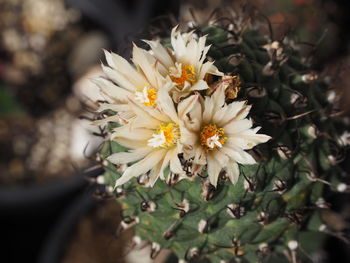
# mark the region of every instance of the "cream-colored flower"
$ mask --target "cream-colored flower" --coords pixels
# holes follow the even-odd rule
[[[129,120],[131,118],[135,115],[129,105],[129,98],[133,99],[137,102],[146,106],[156,107],[157,94],[159,89],[165,85],[167,81],[160,75],[159,71],[162,71],[162,65],[156,65],[156,59],[146,51],[134,45],[133,50],[133,61],[136,67],[132,65],[119,55],[105,51],[105,55],[107,62],[107,66],[102,65],[103,70],[109,79],[101,78],[93,79],[94,83],[100,88],[101,92],[106,97],[107,103],[101,103],[98,111],[103,111],[109,109],[118,112],[118,114],[95,122],[95,124],[102,125],[110,121],[118,122],[119,119]]]
[[[185,117],[185,128],[182,132],[181,142],[184,144],[184,153],[185,159],[189,159],[193,158],[193,164],[203,166],[207,165],[207,170],[209,177],[210,183],[216,187],[218,179],[219,173],[224,169],[233,184],[237,182],[239,174],[238,164],[252,164],[256,163],[253,157],[244,150],[251,149],[258,144],[268,141],[272,137],[262,134],[256,134],[261,127],[252,128],[253,124],[252,120],[247,118],[251,106],[247,105],[245,101],[236,101],[229,104],[225,104],[225,87],[221,86],[215,91],[211,97],[206,96],[201,103],[196,103],[192,109]]]
[[[97,78],[93,80],[100,89],[101,93],[105,95],[107,102],[100,104],[99,111],[110,110],[118,112],[118,114],[95,122],[98,125],[103,125],[109,122],[120,122],[121,119],[127,121],[135,115],[131,110],[127,98],[131,98],[143,105],[153,107],[157,107],[158,95],[158,91],[170,81],[174,84],[170,92],[173,98],[176,103],[180,102],[180,99],[188,96],[194,91],[207,89],[208,85],[204,78],[207,74],[222,76],[223,74],[209,61],[205,62],[206,56],[210,46],[205,46],[206,36],[202,36],[197,41],[194,36],[193,32],[181,34],[176,30],[176,27],[172,30],[171,39],[173,50],[169,50],[156,41],[146,41],[152,49],[149,51],[139,48],[134,44],[132,56],[133,65],[119,55],[105,51],[105,56],[108,64],[101,66],[108,79],[102,78]]]
[[[181,98],[188,96],[192,92],[198,90],[203,90],[208,88],[208,84],[204,79],[207,74],[222,76],[223,75],[213,64],[213,62],[205,61],[210,46],[205,46],[206,40],[206,36],[199,37],[197,41],[193,32],[180,34],[176,27],[172,29],[171,40],[172,50],[170,51],[157,41],[144,41],[150,45],[153,55],[161,65],[160,67],[162,76],[171,79],[175,85],[171,92],[175,102],[179,102]]]
[[[116,182],[116,186],[121,185],[133,178],[149,172],[149,185],[152,187],[158,178],[164,179],[164,170],[169,166],[171,172],[178,174],[184,174],[178,155],[182,150],[181,144],[179,144],[182,128],[182,121],[184,117],[197,101],[198,95],[193,95],[183,100],[175,107],[173,102],[168,93],[169,89],[172,87],[172,83],[163,87],[158,94],[159,98],[159,108],[148,107],[132,100],[128,101],[131,109],[135,114],[135,117],[126,125],[113,129],[112,138],[121,145],[131,149],[127,152],[115,153],[108,157],[109,161],[116,164],[123,164],[136,162],[126,169],[122,176]]]

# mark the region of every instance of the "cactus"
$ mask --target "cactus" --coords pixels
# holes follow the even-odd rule
[[[331,231],[322,220],[320,213],[327,205],[323,198],[325,191],[344,191],[348,189],[344,182],[344,173],[338,164],[344,147],[348,142],[344,121],[339,115],[337,105],[334,101],[334,93],[325,80],[315,73],[291,44],[271,39],[252,27],[242,27],[238,29],[230,24],[217,23],[207,26],[195,26],[195,33],[199,36],[207,35],[207,43],[211,44],[207,59],[215,62],[216,68],[226,76],[207,75],[205,80],[210,88],[196,92],[201,96],[211,96],[226,79],[225,93],[227,106],[236,101],[246,101],[252,106],[249,115],[255,125],[262,127],[261,132],[273,138],[249,150],[250,155],[254,156],[255,164],[239,165],[239,176],[233,184],[223,169],[220,173],[216,186],[208,180],[207,166],[195,174],[191,160],[184,158],[184,153],[178,152],[184,174],[180,175],[172,172],[167,168],[164,173],[164,180],[158,180],[149,188],[149,172],[114,187],[115,183],[130,164],[114,164],[108,159],[111,155],[129,150],[118,140],[106,140],[100,153],[105,167],[104,181],[122,206],[121,231],[134,226],[136,239],[147,240],[152,244],[151,257],[155,258],[160,249],[169,249],[175,253],[180,262],[282,262],[286,260],[292,262],[305,258],[305,253],[318,249],[325,234]],[[111,134],[115,128],[125,124],[115,109],[102,106],[97,123],[105,126],[104,130]],[[170,47],[168,39],[162,39],[164,45]],[[98,85],[103,89],[101,80]],[[179,101],[185,100],[180,96]]]

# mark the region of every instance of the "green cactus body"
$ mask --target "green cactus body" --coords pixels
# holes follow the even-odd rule
[[[328,86],[314,75],[308,67],[302,63],[300,55],[286,44],[271,41],[264,37],[258,31],[248,29],[239,36],[240,41],[230,45],[230,32],[223,27],[209,26],[195,29],[199,35],[207,35],[207,42],[212,45],[208,54],[220,71],[226,74],[239,76],[241,83],[237,99],[247,100],[252,106],[250,115],[256,125],[262,126],[262,132],[273,137],[269,142],[254,147],[250,152],[257,161],[257,165],[239,165],[240,173],[238,182],[234,185],[229,182],[225,173],[221,172],[217,188],[211,186],[206,178],[206,171],[202,172],[202,177],[192,176],[190,170],[187,175],[189,180],[179,180],[177,174],[167,173],[167,181],[158,180],[153,187],[144,187],[143,183],[147,176],[135,178],[113,190],[122,208],[123,223],[122,228],[135,227],[135,235],[152,243],[152,257],[155,257],[160,248],[171,249],[182,262],[282,262],[286,259],[282,254],[295,255],[301,258],[305,257],[302,251],[311,251],[317,249],[324,237],[325,226],[320,217],[322,196],[325,188],[336,190],[344,175],[337,164],[337,152],[340,147],[338,140],[344,127],[340,117],[331,117],[333,106],[327,99]],[[113,187],[116,179],[120,177],[120,167],[108,162],[105,168],[105,183]],[[126,149],[113,141],[106,141],[102,151],[103,158]]]

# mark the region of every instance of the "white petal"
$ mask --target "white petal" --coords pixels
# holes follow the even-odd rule
[[[215,187],[217,186],[218,177],[220,172],[222,169],[220,165],[216,160],[217,159],[213,158],[209,153],[207,156],[207,171],[209,176],[209,180],[211,184]]]
[[[263,134],[255,134],[254,130],[250,129],[245,131],[241,133],[236,134],[228,139],[226,143],[229,145],[233,145],[240,148],[244,150],[250,149],[256,146],[257,144],[264,143],[271,139],[271,137],[267,135]]]
[[[135,113],[131,110],[129,111],[119,112],[118,114],[122,120],[126,121],[126,123],[130,122],[132,118],[135,118]]]
[[[152,187],[153,187],[156,182],[160,176],[164,177],[162,167],[164,162],[164,158],[162,162],[162,160],[157,163],[151,170],[151,171],[149,175],[149,186]]]
[[[102,68],[104,72],[108,77],[110,79],[117,84],[122,87],[133,92],[135,91],[135,85],[128,79],[121,74],[114,70],[106,66],[102,65]]]
[[[124,138],[138,140],[146,140],[146,141],[150,138],[151,138],[154,131],[150,129],[140,128],[136,128],[132,127],[129,125],[125,125],[114,129],[111,136],[112,139],[120,138]]]
[[[163,74],[168,71],[163,67],[162,69],[162,66],[158,64],[158,68],[156,70],[157,62],[157,61],[149,52],[134,45],[133,50],[133,60],[134,64],[139,66],[150,84],[151,84],[152,87],[158,87],[158,79],[157,74],[158,70],[162,71]]]
[[[237,120],[232,121],[223,127],[224,128],[225,134],[233,134],[242,132],[251,128],[253,124],[252,120],[250,119],[245,119],[235,121]]]
[[[198,80],[195,84],[190,87],[191,92],[192,91],[199,90],[205,90],[209,88],[209,87],[206,81],[202,80],[201,78],[200,80]]]
[[[146,81],[142,75],[136,71],[136,69],[126,60],[122,57],[114,53],[104,50],[105,55],[108,65],[119,72],[125,77],[131,77],[132,76],[131,82],[136,86],[143,86],[146,82]]]
[[[159,121],[165,122],[169,122],[170,120],[171,119],[167,116],[163,114],[158,110],[138,103],[131,99],[129,99],[130,105],[132,109],[136,114],[138,117],[145,118],[147,119],[152,118]]]
[[[219,76],[223,76],[225,74],[221,72],[220,72],[215,65],[212,65],[209,69],[207,73],[208,74]]]
[[[195,152],[194,159],[194,163],[202,165],[208,164],[207,163],[206,155],[203,149],[201,148],[203,147],[196,147]]]
[[[151,48],[153,52],[155,57],[167,68],[174,66],[174,62],[169,53],[163,45],[158,42],[160,41],[150,41],[144,40]]]
[[[227,112],[223,117],[222,119],[217,121],[216,123],[221,127],[225,126],[226,124],[235,119],[238,113],[241,112],[244,107],[244,106],[246,103],[246,101],[235,101],[226,106],[225,108],[227,108]]]
[[[129,150],[129,152],[123,152],[115,153],[111,155],[107,158],[107,160],[115,164],[128,163],[137,161],[143,158],[153,150],[152,148],[148,147],[143,147],[145,148],[140,148],[133,150]]]
[[[237,116],[233,119],[237,120],[240,120],[246,118],[250,111],[251,107],[251,105],[246,105],[246,106],[241,109],[243,110],[240,110],[237,114]]]
[[[176,153],[176,149],[174,148],[175,149],[168,150],[163,160],[162,164],[161,169],[158,176],[159,177],[163,180],[165,179],[164,176],[164,170],[169,166],[170,160],[174,154],[175,151]]]
[[[181,163],[179,159],[176,151],[175,151],[170,161],[170,169],[173,173],[177,174],[181,174],[185,172],[183,171]]]
[[[103,78],[94,78],[96,79],[92,79],[92,82],[98,86],[103,94],[107,95],[110,98],[115,101],[117,100],[125,102],[126,101],[128,96],[132,95],[132,92],[123,88],[119,87],[110,81],[107,80]]]
[[[165,112],[175,123],[179,122],[176,110],[173,101],[169,95],[169,91],[173,86],[174,85],[170,82],[168,83],[166,83],[163,87],[159,89],[157,99],[157,103],[163,112]]]
[[[225,167],[229,161],[229,157],[225,154],[219,151],[213,151],[212,154],[213,156],[217,161],[219,163],[221,167]]]
[[[181,63],[182,62],[188,65],[195,65],[196,71],[198,71],[198,66],[200,58],[196,55],[201,51],[198,48],[198,44],[196,40],[192,38],[186,46],[186,54],[187,55],[183,56]]]
[[[215,120],[216,126],[217,124],[220,128],[221,127],[221,123],[223,118],[227,115],[228,107],[223,107],[221,108],[216,111],[215,112],[213,116],[213,119]]]
[[[153,151],[140,161],[127,168],[121,177],[116,181],[115,186],[116,187],[121,185],[125,183],[131,179],[131,178],[136,177],[142,174],[146,173],[159,163],[159,162],[163,157],[165,153],[165,150],[161,150]]]
[[[220,148],[219,152],[220,151],[225,154],[227,155],[233,160],[241,164],[255,164],[256,162],[254,158],[251,155],[244,151],[238,148],[229,147],[226,145],[223,146],[225,147]]]
[[[204,124],[208,124],[212,121],[212,117],[214,113],[214,103],[213,105],[211,98],[206,96],[204,102],[204,107],[203,105],[204,110],[203,114],[203,118],[202,120]]]
[[[232,162],[228,163],[226,167],[224,168],[232,184],[235,185],[237,182],[239,178],[239,171],[238,164],[235,162],[230,161]]]
[[[218,111],[219,110],[224,106],[225,102],[225,89],[224,85],[221,85],[214,93],[211,98],[212,102],[213,104],[214,102],[214,111]]]
[[[204,79],[205,76],[210,70],[213,66],[213,62],[207,61],[209,62],[204,63],[202,66],[200,71],[198,75],[198,79]]]
[[[199,95],[197,94],[195,94],[185,99],[178,104],[178,114],[179,118],[183,120],[184,119],[186,114],[190,111],[191,111],[195,104],[197,103]]]
[[[212,45],[206,46],[205,45],[207,36],[203,36],[198,39],[198,48],[196,56],[198,61],[201,66],[203,62],[204,61],[209,50],[211,46]]]
[[[174,52],[175,57],[176,55],[176,60],[178,61],[182,60],[180,59],[185,56],[186,52],[186,45],[191,34],[181,34],[177,31],[177,27],[175,27],[172,29],[171,36],[171,42]]]
[[[180,135],[181,133],[180,142],[183,144],[188,145],[192,145],[198,140],[198,136],[196,132],[193,132],[189,130],[183,125],[182,126],[182,122],[181,121],[179,126],[180,130]]]
[[[147,141],[141,140],[130,139],[121,137],[122,138],[115,138],[114,141],[115,141],[122,146],[127,147],[125,148],[135,149],[145,147],[147,147]]]

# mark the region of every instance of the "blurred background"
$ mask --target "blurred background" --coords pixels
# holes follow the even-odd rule
[[[345,111],[350,112],[350,82],[348,50],[350,37],[349,4],[347,0],[259,0],[255,1],[201,0],[182,1],[178,0],[21,0],[0,0],[0,230],[2,242],[0,261],[5,262],[58,262],[72,263],[79,262],[150,262],[147,247],[139,252],[126,253],[125,247],[130,247],[132,232],[117,235],[120,208],[106,192],[99,176],[102,171],[95,168],[99,161],[94,154],[102,142],[99,130],[89,125],[93,109],[92,101],[99,99],[96,88],[91,84],[90,78],[102,75],[99,64],[104,61],[102,49],[111,50],[128,58],[132,41],[160,34],[180,22],[193,21],[202,22],[208,19],[213,10],[227,6],[252,4],[271,21],[275,38],[279,39],[289,33],[295,34],[305,54],[312,54],[314,67],[330,77],[330,84],[344,93],[342,105]],[[345,245],[341,242],[330,239],[317,262],[346,262],[345,258],[350,258]],[[333,215],[344,232],[348,230],[348,222],[336,216],[343,214],[342,218],[349,219],[349,196],[336,196],[327,201],[333,202],[337,214]],[[334,247],[338,247],[337,253],[329,253]]]

